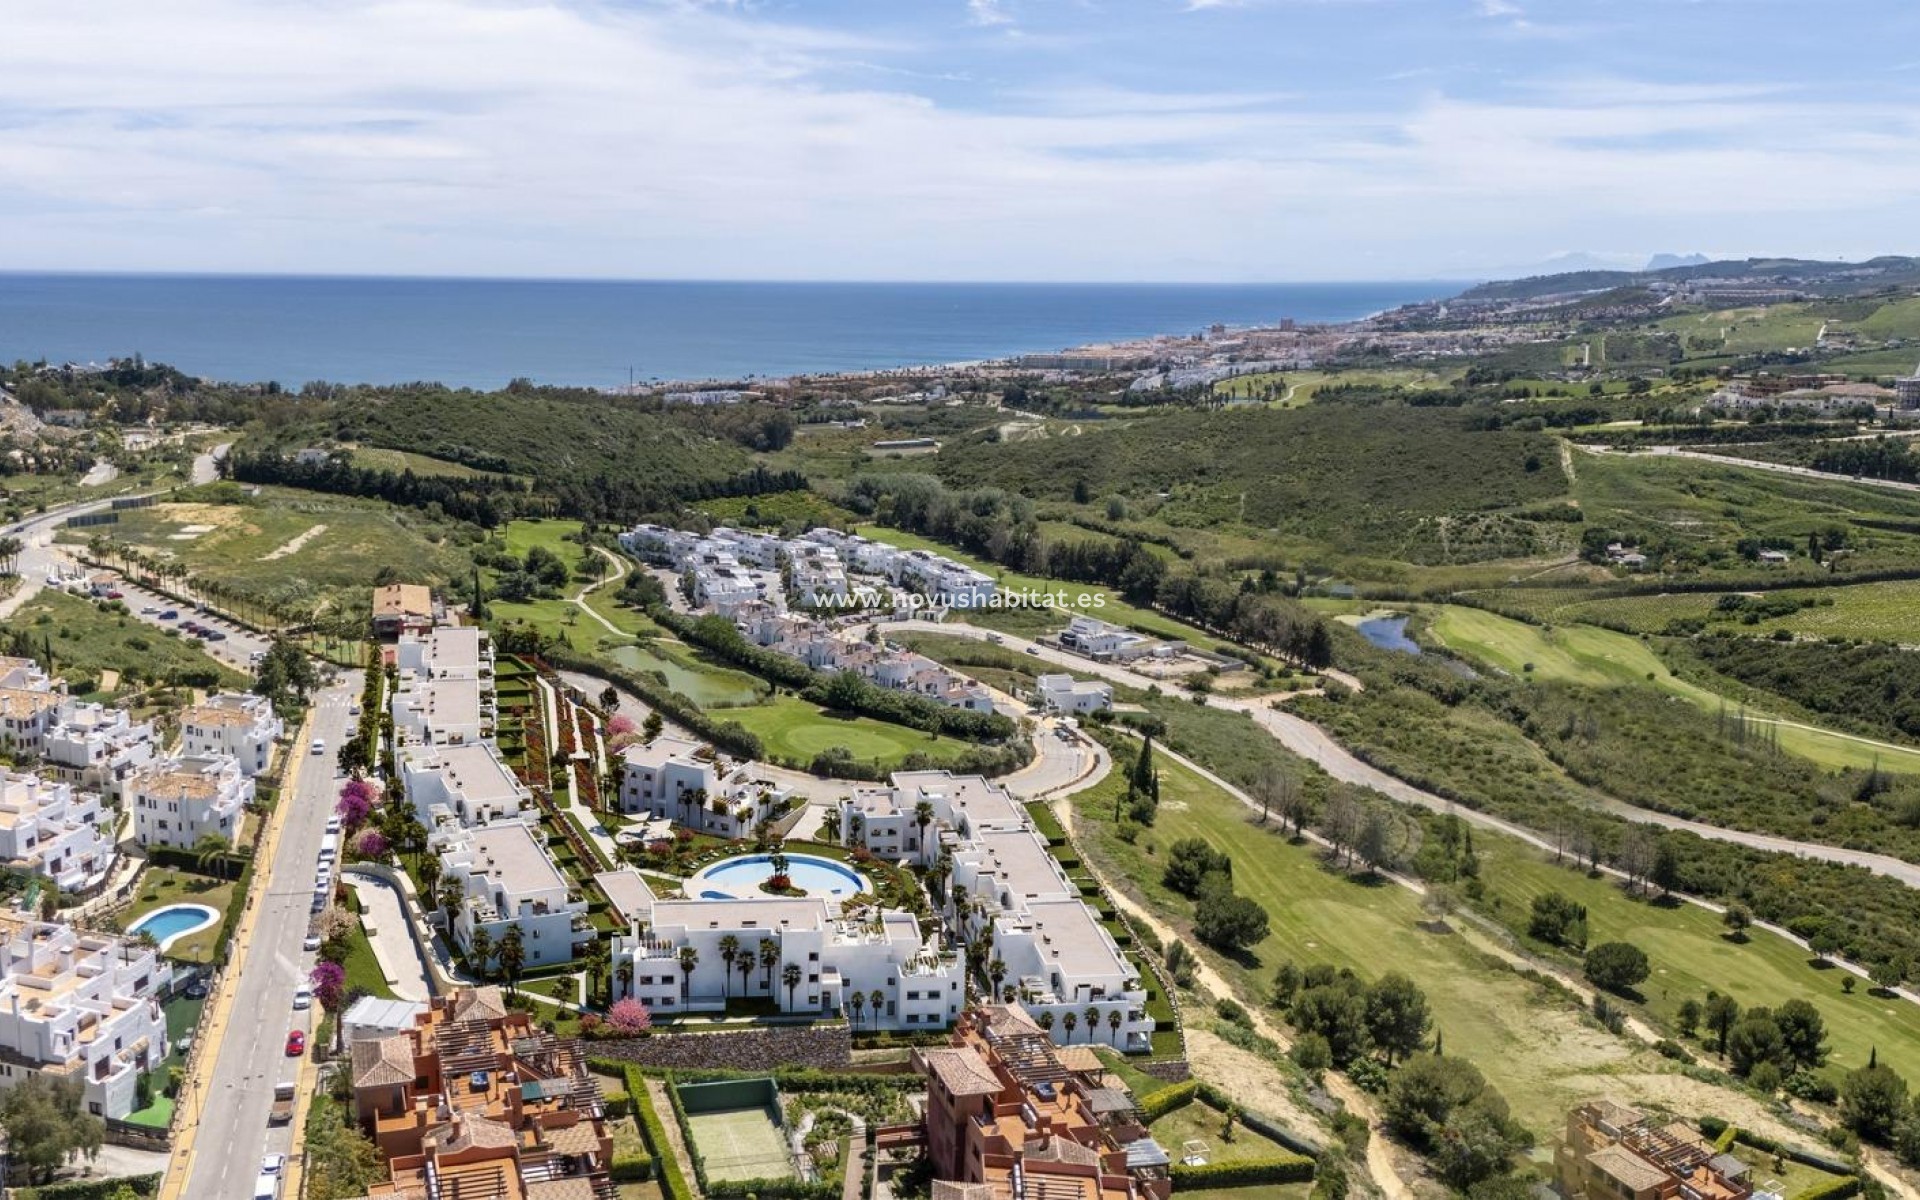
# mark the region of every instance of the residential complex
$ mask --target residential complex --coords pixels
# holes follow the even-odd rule
[[[405,1031],[352,1043],[353,1116],[383,1154],[386,1178],[371,1188],[368,1196],[444,1200],[613,1200],[613,1144],[600,1092],[580,1043],[540,1031],[527,1013],[507,1009],[497,988],[481,987],[434,999]]]
[[[404,794],[424,826],[431,831],[448,826],[472,826],[528,817],[534,808],[531,792],[512,772],[491,742],[478,742],[461,745],[405,748],[397,760]]]
[[[1563,1142],[1556,1150],[1554,1162],[1559,1194],[1569,1200],[1745,1200],[1754,1193],[1747,1165],[1731,1154],[1717,1153],[1695,1129],[1684,1122],[1654,1119],[1634,1108],[1609,1099],[1598,1099],[1578,1106],[1569,1113]]]
[[[463,899],[452,917],[452,934],[464,949],[471,951],[475,932],[484,928],[492,945],[497,948],[510,927],[520,929],[525,967],[533,968],[572,960],[576,943],[593,938],[585,898],[575,895],[535,829],[524,821],[510,820],[473,828],[446,828],[434,834],[429,842],[441,860],[441,879],[455,881]]]
[[[59,706],[56,723],[46,733],[40,768],[55,778],[115,800],[124,798],[126,780],[139,768],[152,761],[158,751],[158,738],[151,721],[135,721],[125,709],[67,699]]]
[[[233,844],[238,834],[244,807],[254,799],[255,782],[230,755],[182,755],[156,761],[136,772],[126,785],[134,813],[134,838],[142,846],[165,845],[188,849],[210,834]]]
[[[227,755],[235,760],[244,774],[257,777],[270,766],[274,743],[284,734],[284,721],[275,713],[269,698],[249,693],[227,693],[211,697],[204,703],[188,707],[181,714],[181,752],[188,755],[205,756]]]
[[[1074,715],[1112,709],[1113,686],[1103,681],[1080,681],[1064,673],[1040,675],[1034,683],[1040,706],[1063,714]]]
[[[86,1111],[108,1117],[124,1117],[134,1109],[138,1075],[156,1067],[169,1053],[166,1023],[157,996],[169,973],[153,949],[123,937],[79,932],[66,925],[30,920],[16,914],[0,914],[0,1088],[8,1088],[37,1073],[81,1080]]]
[[[616,978],[630,975],[630,981],[616,983],[619,994],[636,996],[657,1013],[722,1011],[731,997],[772,999],[786,1013],[846,1016],[861,1028],[900,1029],[945,1028],[966,1002],[963,965],[928,943],[912,913],[890,910],[849,913],[834,896],[733,896],[717,892],[687,899],[657,899],[637,872],[626,884],[629,932],[614,939]]]
[[[43,779],[36,775],[0,772],[0,862],[45,876],[63,891],[76,892],[103,881],[116,856],[111,817],[103,815],[98,794],[77,792],[71,784]]]
[[[1077,1023],[1096,1011],[1107,1042],[1126,1052],[1148,1051],[1154,1024],[1147,1012],[1143,977],[1091,910],[1021,806],[1002,788],[979,777],[954,777],[943,771],[895,773],[892,788],[863,788],[841,803],[841,837],[849,844],[861,844],[882,858],[931,865],[943,856],[951,864],[946,887],[946,915],[959,929],[991,937],[991,956],[1005,964],[1005,981],[1044,1027],[1064,1029],[1064,1017],[1071,1012]]]
[[[684,826],[730,839],[749,836],[760,823],[785,811],[791,799],[791,789],[769,778],[752,763],[733,763],[709,747],[681,737],[659,736],[650,743],[637,743],[623,751],[618,801],[621,812],[671,819]]]
[[[936,1200],[1004,1200],[1008,1197],[1044,1197],[1048,1200],[1164,1200],[1171,1192],[1169,1155],[1153,1140],[1134,1104],[1122,1089],[1105,1087],[1064,1064],[1039,1026],[1017,1006],[991,1006],[966,1013],[948,1046],[914,1051],[914,1067],[928,1080],[925,1125]]]

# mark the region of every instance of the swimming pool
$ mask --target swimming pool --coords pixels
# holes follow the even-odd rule
[[[141,918],[127,929],[128,935],[149,934],[156,940],[159,949],[164,952],[175,941],[190,934],[198,932],[220,920],[220,913],[211,907],[195,904],[174,904],[157,909]]]
[[[748,898],[767,894],[759,888],[773,873],[770,854],[750,854],[728,858],[705,868],[688,881],[686,892],[704,899]],[[787,873],[792,884],[810,896],[848,897],[869,891],[871,887],[860,873],[837,861],[804,854],[787,854]]]

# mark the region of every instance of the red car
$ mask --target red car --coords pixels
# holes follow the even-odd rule
[[[124,593],[119,590],[112,590],[107,592],[105,598],[110,601],[119,600],[124,599]]]
[[[285,1054],[290,1057],[297,1057],[304,1054],[306,1041],[304,1031],[294,1030],[289,1033],[286,1043]]]

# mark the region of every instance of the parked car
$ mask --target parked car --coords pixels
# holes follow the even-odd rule
[[[160,610],[154,605],[147,605],[142,607],[140,611],[141,615],[157,615]]]
[[[286,1158],[283,1154],[273,1153],[262,1156],[260,1172],[264,1175],[280,1175],[284,1169]]]
[[[302,947],[304,951],[317,951],[322,946],[322,938],[317,934],[310,934],[303,940]]]
[[[310,752],[315,755],[319,755],[325,753],[325,740],[322,738],[315,738],[311,743]]]
[[[110,601],[124,600],[124,592],[118,589],[114,589],[106,592],[104,598]]]
[[[306,1036],[304,1032],[298,1029],[290,1031],[286,1041],[285,1054],[289,1057],[297,1057],[304,1054],[306,1046]]]
[[[292,1005],[295,1010],[305,1010],[311,1007],[313,996],[311,988],[303,984],[295,990]]]
[[[168,609],[158,613],[158,619],[164,621],[170,621],[178,619],[178,610]]]

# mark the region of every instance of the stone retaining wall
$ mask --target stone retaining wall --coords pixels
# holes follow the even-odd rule
[[[747,1028],[706,1033],[657,1033],[644,1038],[593,1041],[589,1047],[592,1054],[652,1067],[673,1068],[718,1068],[748,1070],[771,1070],[777,1067],[807,1067],[842,1070],[851,1064],[851,1035],[847,1027],[795,1027]]]

